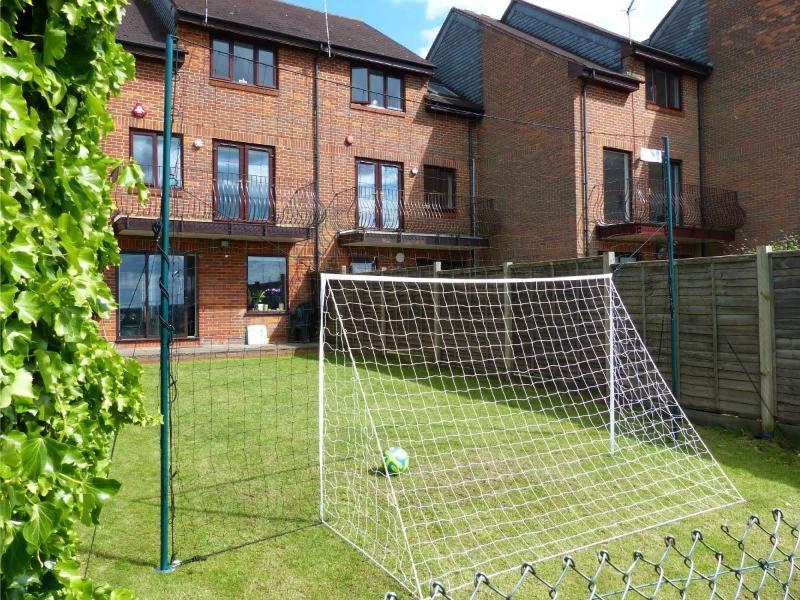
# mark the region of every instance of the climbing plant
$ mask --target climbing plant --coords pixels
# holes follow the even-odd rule
[[[77,558],[78,523],[98,524],[104,503],[118,491],[119,483],[108,477],[112,438],[123,425],[146,423],[138,365],[120,356],[99,334],[98,319],[107,317],[115,302],[101,274],[118,260],[118,248],[109,224],[112,209],[110,172],[117,170],[117,183],[136,188],[142,198],[146,192],[137,167],[108,157],[101,149],[101,141],[114,125],[105,108],[108,100],[133,73],[133,58],[115,42],[115,30],[124,12],[124,0],[3,0],[0,15],[0,246],[0,562],[0,598],[123,598],[129,595],[82,579]]]

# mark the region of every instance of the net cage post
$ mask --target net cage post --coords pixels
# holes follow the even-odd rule
[[[325,313],[325,297],[327,286],[327,274],[322,273],[320,279],[319,315],[318,350],[318,446],[320,490],[319,511],[319,520],[324,523],[324,405],[324,347],[325,325],[324,317]]]

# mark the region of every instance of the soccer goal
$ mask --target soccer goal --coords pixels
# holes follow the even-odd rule
[[[327,275],[323,277],[320,343],[320,426],[321,520],[417,596],[428,597],[432,585],[449,593],[471,585],[477,572],[492,576],[518,569],[523,562],[534,562],[740,501],[740,496],[686,418],[649,355],[608,275],[545,279],[467,279],[386,277],[363,275]],[[390,476],[383,462],[383,452],[401,447],[409,457],[406,471]]]

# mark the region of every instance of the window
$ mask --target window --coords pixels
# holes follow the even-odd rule
[[[373,228],[397,230],[401,227],[402,197],[402,166],[398,164],[359,159],[356,164],[357,186],[356,190],[357,200],[357,219],[358,227],[365,228]]]
[[[161,185],[161,175],[162,169],[161,158],[163,154],[163,134],[156,132],[132,130],[130,136],[130,155],[143,171],[144,177],[144,182],[148,185],[157,187]],[[170,148],[170,187],[182,188],[182,136],[173,133]]]
[[[269,221],[274,220],[274,150],[270,147],[219,141],[214,141],[214,218],[228,220]]]
[[[227,80],[244,85],[254,85],[262,87],[277,88],[277,73],[274,49],[263,47],[250,43],[239,41],[231,41],[226,39],[214,38],[212,44],[211,77]]]
[[[608,222],[628,221],[630,217],[631,156],[628,152],[609,149],[604,149],[603,159],[604,177],[604,219]]]
[[[159,319],[160,303],[159,278],[160,274],[160,258],[159,254],[133,253],[122,253],[120,265],[118,269],[118,333],[120,338],[142,339],[159,337],[160,331],[160,323]],[[170,318],[178,337],[192,337],[197,335],[197,315],[196,258],[192,255],[173,255],[170,259],[170,270],[172,277],[170,284]]]
[[[646,72],[646,100],[659,106],[678,110],[682,110],[681,97],[681,76],[678,74],[648,66]]]
[[[248,272],[247,277],[247,311],[287,311],[287,261],[286,257],[262,256],[248,256],[247,263]]]
[[[428,166],[424,166],[424,187],[425,201],[427,205],[439,209],[453,210],[456,208],[455,191],[455,170],[440,167]]]
[[[368,273],[374,271],[375,263],[376,262],[372,259],[355,258],[351,260],[351,273],[355,274]]]
[[[403,110],[404,100],[403,80],[401,76],[361,66],[352,66],[351,71],[351,102],[365,104],[376,107],[386,108],[394,110]]]

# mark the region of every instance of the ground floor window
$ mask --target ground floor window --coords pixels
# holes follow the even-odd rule
[[[368,258],[360,258],[356,259],[351,259],[351,273],[356,274],[369,273],[375,270],[375,260]]]
[[[247,311],[287,311],[287,257],[263,256],[249,256],[247,266],[248,270],[247,277]]]
[[[159,313],[160,309],[160,258],[158,254],[138,253],[122,253],[120,265],[118,269],[118,334],[119,338],[139,339],[159,337],[160,329]],[[179,337],[192,337],[197,335],[197,289],[196,258],[192,255],[173,255],[170,259],[170,316],[175,335]]]

